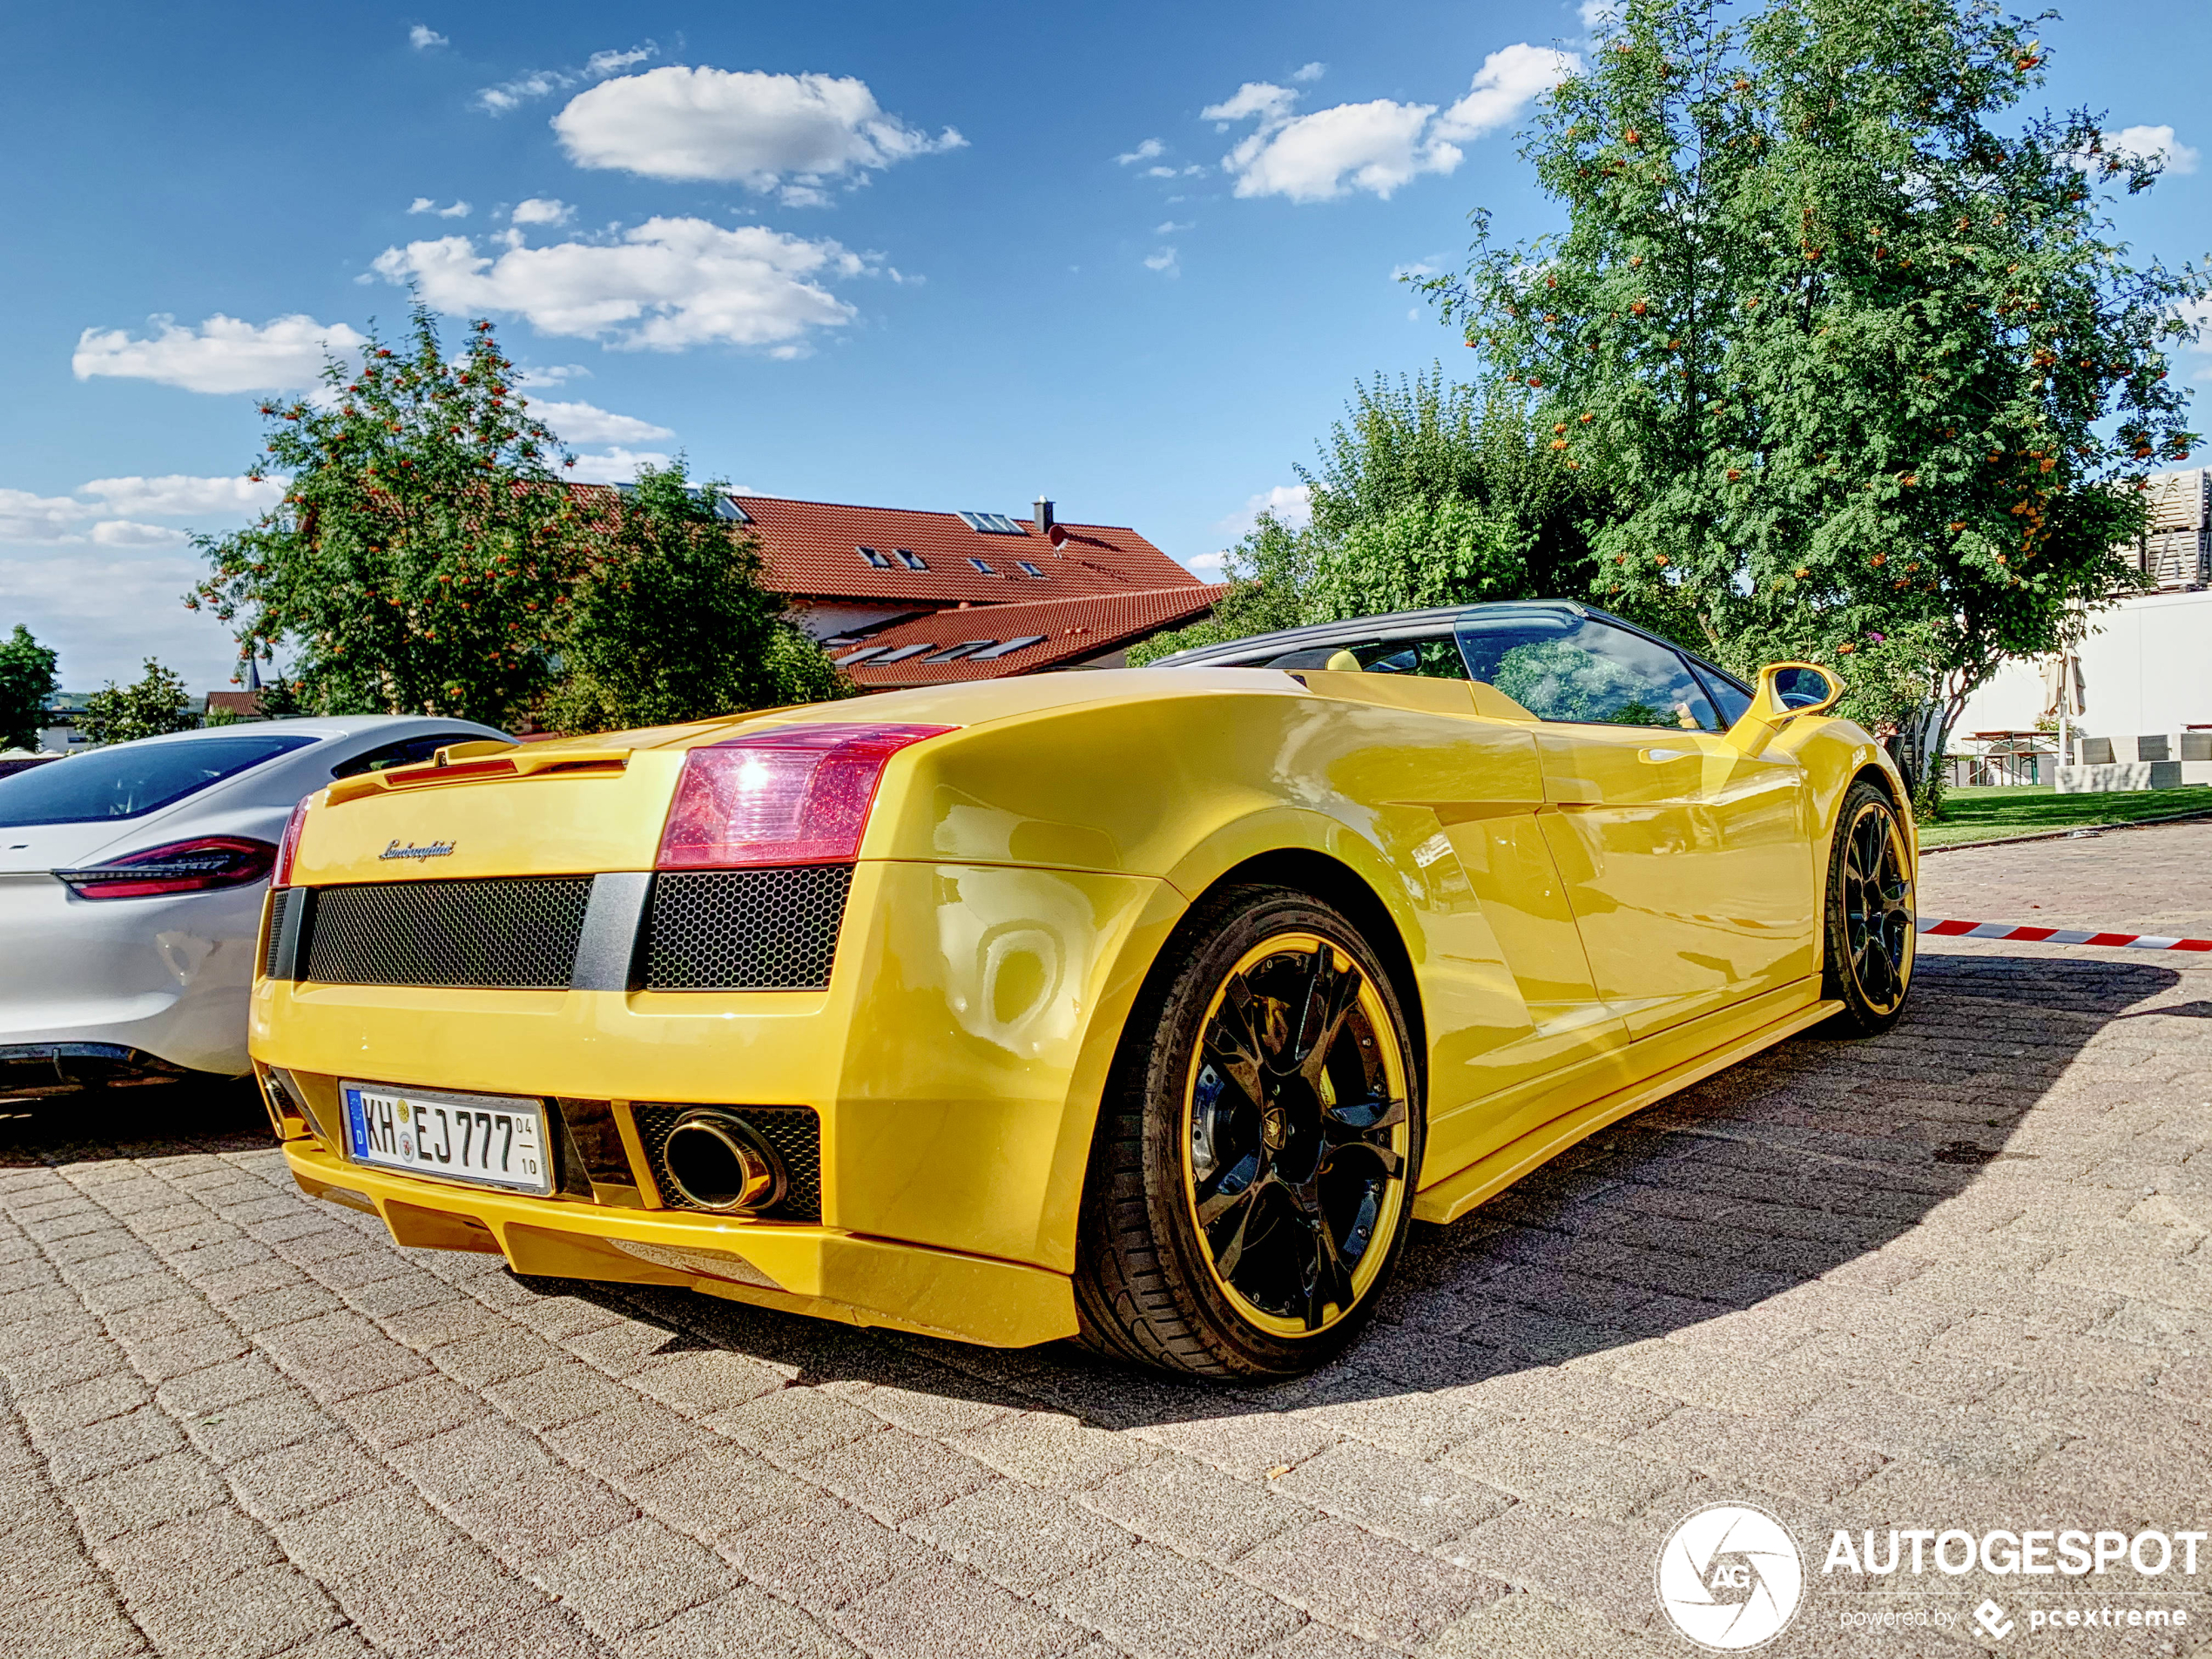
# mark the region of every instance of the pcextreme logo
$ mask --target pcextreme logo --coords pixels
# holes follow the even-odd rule
[[[1715,1651],[1740,1651],[1762,1646],[1785,1630],[1797,1609],[1804,1590],[1804,1565],[1795,1539],[1774,1516],[1754,1506],[1734,1503],[1712,1506],[1683,1520],[1662,1544],[1657,1570],[1657,1591],[1662,1604],[1677,1632],[1698,1645]]]

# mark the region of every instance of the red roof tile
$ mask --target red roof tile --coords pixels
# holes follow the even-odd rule
[[[1143,590],[941,610],[873,633],[866,641],[870,658],[845,670],[850,678],[866,689],[887,689],[984,679],[1030,673],[1101,655],[1158,631],[1196,620],[1229,590],[1226,585],[1190,584]],[[934,650],[894,664],[873,667],[874,658],[894,650],[923,644],[942,648],[980,640],[997,644],[1039,635],[1036,642],[996,658],[976,660],[971,656],[933,664]]]
[[[1015,519],[1023,532],[1018,536],[975,531],[954,513],[817,502],[762,496],[738,496],[765,557],[765,587],[777,592],[811,598],[912,601],[916,606],[1017,603],[1035,598],[1201,587],[1200,580],[1130,528],[1062,523],[1042,536],[1028,520]],[[888,570],[870,565],[857,549],[871,546],[893,563]],[[900,548],[918,555],[928,568],[909,570],[895,556]],[[610,490],[609,486],[572,485],[585,498]],[[1019,560],[1028,560],[1045,573],[1039,578],[1021,571]],[[991,570],[979,572],[968,561],[981,558]]]

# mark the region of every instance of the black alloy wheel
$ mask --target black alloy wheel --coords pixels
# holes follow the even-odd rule
[[[1830,857],[1824,995],[1845,1005],[1832,1022],[1845,1035],[1872,1035],[1890,1028],[1900,1016],[1911,984],[1915,948],[1915,919],[1911,855],[1896,808],[1885,791],[1864,779],[1851,786],[1839,814]]]
[[[1103,1117],[1086,1198],[1078,1298],[1088,1340],[1107,1352],[1200,1375],[1295,1375],[1330,1358],[1366,1318],[1409,1223],[1421,1141],[1412,1047],[1389,976],[1355,928],[1332,907],[1283,888],[1236,888],[1200,906],[1170,944],[1130,1020]]]

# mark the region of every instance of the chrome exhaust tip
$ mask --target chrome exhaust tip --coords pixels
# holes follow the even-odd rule
[[[726,1113],[704,1109],[685,1114],[670,1130],[661,1156],[671,1183],[687,1204],[702,1210],[725,1213],[754,1211],[772,1207],[786,1190],[786,1173],[781,1158],[746,1122]]]

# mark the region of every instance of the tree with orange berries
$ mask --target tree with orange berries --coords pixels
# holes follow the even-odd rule
[[[416,307],[406,341],[396,347],[372,334],[357,363],[330,362],[319,395],[260,406],[269,429],[264,455],[248,476],[287,475],[285,499],[245,531],[197,540],[211,570],[185,601],[233,625],[244,651],[272,662],[280,643],[290,658],[290,674],[274,691],[279,705],[319,713],[433,712],[504,725],[529,711],[553,682],[575,584],[584,568],[586,526],[550,463],[561,455],[556,437],[529,414],[489,322],[475,323],[459,355],[448,355],[428,310]]]
[[[2185,309],[2212,290],[2202,270],[2132,260],[2109,220],[2112,195],[2150,187],[2161,158],[2117,152],[2090,111],[2034,115],[2017,107],[2044,78],[2047,53],[2025,24],[1977,0],[1776,0],[1742,20],[1710,0],[1629,0],[1581,69],[1544,103],[1522,152],[1568,218],[1564,233],[1517,246],[1494,244],[1482,218],[1467,271],[1425,285],[1495,380],[1544,394],[1561,463],[1598,482],[1618,511],[1594,529],[1597,601],[1656,622],[1743,668],[1778,655],[1816,654],[1850,675],[1853,656],[1919,651],[1919,718],[1907,723],[1936,755],[1966,699],[2006,658],[2051,651],[2081,618],[2137,584],[2112,550],[2140,530],[2143,473],[2190,451],[2185,393],[2169,379],[2169,348],[2194,336]]]

